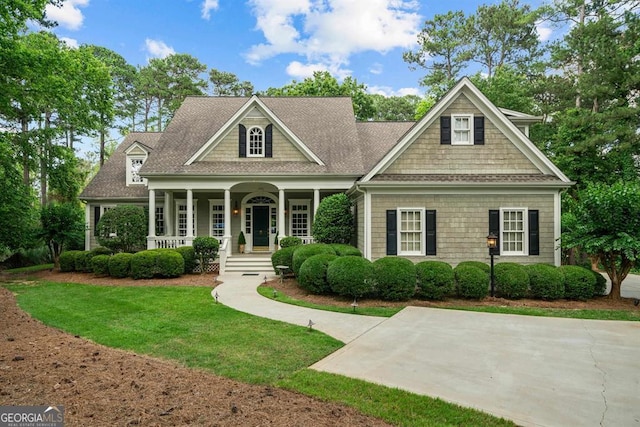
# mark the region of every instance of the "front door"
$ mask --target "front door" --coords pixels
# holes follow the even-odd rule
[[[269,247],[269,206],[253,206],[253,248],[262,247]]]

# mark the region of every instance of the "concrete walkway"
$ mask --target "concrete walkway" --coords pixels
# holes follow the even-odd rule
[[[522,426],[640,426],[640,322],[621,322],[506,315],[411,307],[388,319],[324,312],[287,305],[261,297],[256,291],[262,273],[259,277],[226,275],[219,279],[225,282],[215,289],[220,302],[244,312],[306,326],[310,318],[316,323],[314,327],[345,342],[346,346],[313,365],[312,369],[340,374],[443,399],[512,420]]]

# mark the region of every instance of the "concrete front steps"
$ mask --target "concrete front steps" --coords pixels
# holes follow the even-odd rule
[[[273,274],[273,267],[271,261],[271,256],[270,252],[265,254],[252,254],[232,255],[227,258],[224,273],[260,273]]]

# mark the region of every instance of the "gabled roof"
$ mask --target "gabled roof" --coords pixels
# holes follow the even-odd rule
[[[560,181],[568,184],[572,182],[518,129],[516,125],[509,120],[502,111],[488,100],[467,77],[464,77],[436,103],[420,121],[413,126],[385,156],[371,168],[361,181],[362,183],[370,181],[377,175],[383,173],[429,126],[433,125],[442,114],[463,92],[471,102],[509,138],[514,145],[518,149],[544,174],[555,176]],[[532,119],[534,116],[522,115]],[[522,114],[506,110],[511,113]]]

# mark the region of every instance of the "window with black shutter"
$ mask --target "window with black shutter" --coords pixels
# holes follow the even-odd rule
[[[485,136],[484,133],[484,116],[475,116],[474,119],[474,129],[473,133],[474,139],[474,145],[484,145]]]
[[[451,116],[440,116],[440,143],[443,145],[451,145]]]
[[[426,255],[436,255],[436,210],[426,210]]]
[[[528,210],[528,222],[529,232],[528,236],[529,244],[529,255],[536,255],[536,256],[540,254],[539,243],[539,210]]]
[[[273,126],[270,124],[266,127],[265,132],[265,157],[269,158],[273,157],[272,138],[273,140]]]
[[[397,210],[386,210],[386,226],[387,230],[386,255],[397,255]]]
[[[245,125],[239,124],[239,157],[247,157],[246,129]]]

